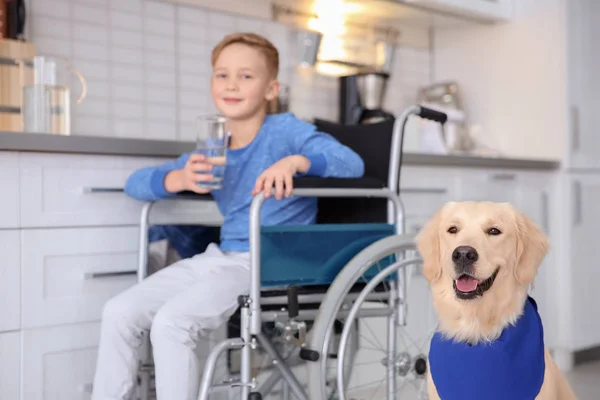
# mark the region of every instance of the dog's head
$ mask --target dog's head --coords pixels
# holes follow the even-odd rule
[[[452,202],[447,204],[430,219],[417,238],[417,245],[424,262],[424,274],[430,283],[440,320],[451,335],[472,336],[477,331],[487,338],[486,327],[479,326],[475,328],[472,320],[485,316],[488,320],[478,322],[489,325],[490,335],[494,335],[502,324],[506,324],[518,317],[526,297],[528,286],[534,279],[548,248],[547,239],[541,230],[526,216],[507,203],[477,202]],[[461,324],[449,323],[450,319],[460,320],[459,315],[463,318]],[[459,332],[468,325],[470,332]]]

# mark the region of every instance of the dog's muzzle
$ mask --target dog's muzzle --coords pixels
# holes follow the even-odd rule
[[[470,246],[459,246],[452,252],[452,259],[454,264],[454,268],[457,275],[466,274],[471,274],[475,273],[474,268],[475,263],[478,259],[478,253],[476,249]]]

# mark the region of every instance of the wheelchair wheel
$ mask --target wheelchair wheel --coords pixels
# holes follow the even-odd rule
[[[320,307],[312,330],[307,348],[319,354],[319,360],[308,363],[308,390],[310,399],[359,399],[366,398],[427,400],[426,388],[427,356],[430,339],[437,322],[427,282],[422,275],[416,274],[422,261],[417,257],[414,237],[406,235],[385,238],[371,245],[358,254],[346,265],[333,282]],[[354,293],[357,283],[366,284],[358,297]],[[396,263],[380,264],[391,255],[396,255]],[[335,336],[335,327],[341,323],[343,328],[340,338]],[[397,286],[395,274],[404,277],[404,285]],[[366,273],[376,268],[377,276],[366,277]],[[410,302],[411,312],[406,311]]]

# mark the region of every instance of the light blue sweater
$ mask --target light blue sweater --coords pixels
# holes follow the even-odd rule
[[[314,125],[300,120],[290,113],[267,116],[255,139],[247,146],[240,149],[228,150],[223,189],[211,191],[224,218],[224,223],[221,229],[221,242],[220,246],[223,251],[245,252],[249,251],[249,215],[251,202],[253,197],[251,193],[260,174],[282,158],[292,155],[302,155],[310,159],[311,165],[306,175],[322,177],[355,178],[364,174],[364,164],[360,156],[328,134],[317,131]],[[163,199],[175,195],[165,190],[164,179],[170,171],[183,168],[190,154],[184,154],[175,160],[158,166],[143,168],[133,173],[126,182],[125,190],[128,195],[139,200],[148,201]],[[261,225],[302,225],[315,223],[317,208],[316,198],[292,197],[279,200],[270,198],[265,201],[261,210]]]

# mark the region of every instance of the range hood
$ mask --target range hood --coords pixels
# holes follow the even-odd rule
[[[340,13],[340,8],[347,21],[353,23],[375,25],[382,27],[396,27],[400,26],[423,29],[429,29],[435,27],[452,27],[475,23],[489,23],[495,20],[483,14],[479,14],[458,6],[449,6],[448,4],[460,3],[452,0],[218,0],[162,0],[160,1],[199,7],[264,19],[273,19],[273,6],[289,8],[302,13],[314,13],[317,9]],[[494,2],[499,0],[466,0],[476,2]]]
[[[397,45],[418,48],[429,48],[430,33],[432,29],[461,27],[468,25],[491,22],[480,16],[470,14],[464,9],[448,6],[448,4],[461,3],[454,0],[218,0],[161,0],[168,2],[183,4],[275,21],[296,29],[300,38],[298,42],[307,41],[311,44],[299,49],[298,64],[305,66],[327,66],[326,70],[319,71],[331,75],[337,75],[367,70],[376,70],[386,72],[391,63]],[[467,0],[475,2],[493,2],[499,0]],[[319,37],[307,35],[301,32],[316,33]]]

